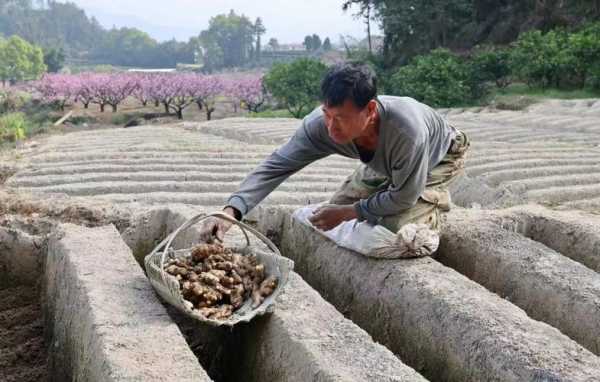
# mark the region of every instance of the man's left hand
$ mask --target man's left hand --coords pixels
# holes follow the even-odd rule
[[[320,207],[315,210],[309,220],[316,228],[325,231],[331,230],[343,222],[357,218],[357,215],[353,205],[333,205],[329,204]]]

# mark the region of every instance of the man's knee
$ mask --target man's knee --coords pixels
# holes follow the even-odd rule
[[[333,195],[329,202],[332,204],[345,205],[352,204],[362,199],[366,199],[381,189],[387,187],[387,177],[381,175],[375,172],[367,166],[362,163],[342,184],[340,188]]]

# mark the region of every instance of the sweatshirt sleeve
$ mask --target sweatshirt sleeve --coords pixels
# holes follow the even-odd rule
[[[429,161],[429,145],[425,142],[421,142],[417,143],[412,140],[407,140],[394,150],[397,154],[392,167],[392,183],[387,190],[383,190],[376,193],[367,198],[356,202],[354,206],[360,220],[365,220],[372,224],[378,224],[384,217],[397,214],[414,206],[424,190],[426,185],[428,173]]]
[[[287,178],[307,165],[332,153],[326,146],[312,139],[306,117],[300,126],[288,142],[275,151],[268,157],[243,180],[237,191],[229,197],[227,205],[235,208],[245,215],[265,198]]]

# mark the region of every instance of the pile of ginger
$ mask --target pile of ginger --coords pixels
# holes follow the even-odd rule
[[[190,259],[170,259],[166,265],[166,272],[176,277],[180,284],[183,297],[193,305],[201,315],[209,319],[222,320],[226,319],[232,315],[234,311],[241,307],[248,298],[252,297],[252,307],[255,308],[261,304],[265,298],[272,294],[277,286],[278,280],[274,276],[265,277],[265,268],[263,264],[259,264],[255,255],[244,256],[224,247],[220,244],[200,244],[192,248]]]

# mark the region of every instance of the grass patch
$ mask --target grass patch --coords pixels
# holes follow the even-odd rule
[[[89,124],[98,122],[97,121],[97,119],[91,116],[83,115],[79,116],[73,116],[68,119],[68,123],[69,122],[75,125],[82,125],[86,123]]]
[[[249,112],[248,117],[253,118],[296,118],[286,109],[278,109],[274,110],[267,110],[256,113],[250,113]]]
[[[143,119],[145,113],[141,112],[135,112],[131,113],[118,113],[111,117],[111,124],[116,125],[124,125],[129,122],[135,119]]]
[[[559,99],[564,100],[585,99],[600,98],[600,92],[595,92],[588,89],[579,89],[567,90],[551,88],[541,89],[543,88],[532,88],[520,83],[515,83],[503,89],[494,89],[487,98],[484,104],[502,110],[523,110],[532,105],[547,99]]]
[[[600,98],[600,92],[587,89],[577,89],[567,90],[551,88],[541,89],[543,88],[531,88],[524,84],[517,83],[511,85],[504,89],[500,89],[496,90],[495,95],[502,96],[525,96],[533,98],[546,99],[562,99],[566,100],[573,99]]]

